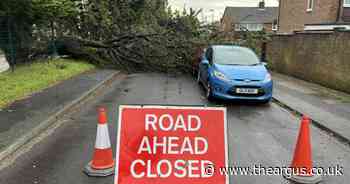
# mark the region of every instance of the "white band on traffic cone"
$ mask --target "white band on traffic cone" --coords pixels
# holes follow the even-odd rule
[[[111,147],[110,141],[109,138],[108,124],[98,124],[97,133],[96,141],[95,144],[95,148],[98,149],[106,149]]]

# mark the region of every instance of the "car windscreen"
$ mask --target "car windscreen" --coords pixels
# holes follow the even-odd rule
[[[213,58],[215,63],[225,65],[256,65],[260,63],[259,60],[254,52],[248,49],[243,48],[227,47],[222,47],[215,49],[214,54],[214,58]]]

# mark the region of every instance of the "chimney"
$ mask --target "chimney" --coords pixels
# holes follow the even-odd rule
[[[259,9],[265,9],[265,1],[263,0],[261,1],[260,1],[258,5],[259,7]]]

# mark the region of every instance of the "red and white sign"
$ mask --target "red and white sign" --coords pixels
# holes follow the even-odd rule
[[[120,106],[119,111],[119,123],[117,145],[115,184],[223,184],[229,184],[228,176],[222,175],[218,172],[213,172],[212,168],[226,167],[228,163],[227,146],[227,137],[226,108],[214,107],[188,107],[166,106]]]

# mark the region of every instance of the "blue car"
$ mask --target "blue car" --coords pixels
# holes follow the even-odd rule
[[[218,98],[228,100],[250,100],[259,101],[263,103],[267,103],[271,101],[273,89],[273,82],[269,73],[265,66],[266,64],[260,61],[256,54],[250,49],[245,47],[221,45],[212,45],[203,54],[201,61],[198,66],[199,67],[198,71],[197,82],[202,83],[206,90],[206,95],[208,99]]]

